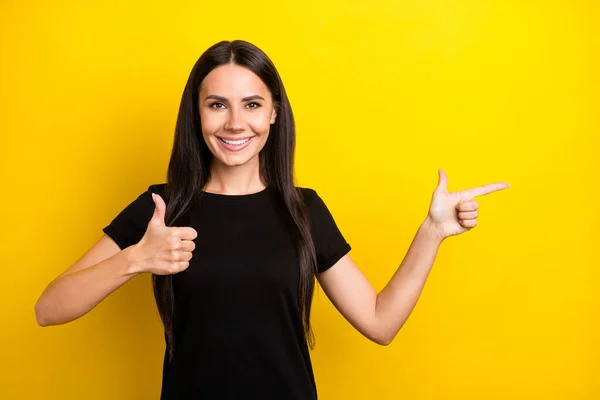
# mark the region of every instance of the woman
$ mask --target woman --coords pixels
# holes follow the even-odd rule
[[[443,239],[475,227],[478,204],[471,198],[508,187],[504,182],[449,194],[443,170],[428,213],[398,271],[379,295],[349,256],[350,249],[325,204],[314,190],[294,186],[295,128],[293,114],[281,79],[271,60],[259,49],[246,41],[221,42],[210,47],[196,62],[186,85],[180,107],[166,184],[153,184],[103,229],[105,234],[84,256],[47,286],[36,305],[37,322],[43,326],[61,324],[79,318],[132,277],[145,272],[152,273],[156,301],[165,330],[166,345],[161,399],[317,399],[317,395],[309,353],[313,345],[310,316],[315,277],[340,313],[363,335],[380,345],[389,345],[414,308]]]

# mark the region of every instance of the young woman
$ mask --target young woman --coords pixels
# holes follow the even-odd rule
[[[367,338],[383,346],[390,343],[409,316],[420,295],[440,245],[444,238],[465,232],[476,225],[478,204],[471,198],[508,187],[504,182],[449,194],[445,172],[441,171],[428,213],[398,271],[378,294],[349,256],[350,248],[324,203],[314,190],[294,186],[295,127],[293,115],[282,81],[271,60],[259,49],[246,41],[222,42],[212,45],[195,64],[186,85],[180,107],[166,183],[152,185],[121,212],[103,229],[104,235],[78,261],[48,285],[35,306],[38,323],[43,326],[67,323],[84,315],[115,290],[137,274],[152,273],[155,296],[165,332],[166,345],[161,399],[317,399],[317,394],[309,353],[313,343],[310,314],[315,278],[344,317]]]

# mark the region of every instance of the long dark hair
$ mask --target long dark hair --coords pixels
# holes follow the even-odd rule
[[[201,55],[193,67],[184,90],[178,114],[172,152],[168,168],[165,194],[166,208],[165,222],[167,226],[180,226],[179,221],[185,221],[209,179],[210,167],[213,156],[203,138],[199,110],[199,97],[200,85],[208,73],[220,65],[233,63],[247,68],[256,74],[270,90],[277,113],[276,121],[271,126],[267,142],[259,154],[260,175],[281,209],[297,253],[300,272],[298,292],[298,308],[301,313],[305,337],[310,348],[314,348],[314,337],[310,322],[310,313],[317,269],[315,250],[311,235],[310,222],[301,193],[294,183],[295,126],[292,110],[280,77],[273,63],[265,53],[253,44],[240,40],[218,42]],[[153,275],[154,294],[164,327],[169,361],[174,353],[174,293],[171,275]]]

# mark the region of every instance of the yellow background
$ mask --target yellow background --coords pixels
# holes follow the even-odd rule
[[[448,173],[450,191],[498,181],[511,182],[512,188],[480,198],[479,227],[444,242],[424,291],[410,318],[391,345],[383,348],[362,337],[335,310],[321,290],[317,291],[313,316],[317,345],[312,355],[320,399],[600,399],[599,201],[600,65],[600,7],[594,1],[293,1],[167,2],[3,1],[0,6],[0,141],[2,231],[0,399],[158,399],[164,342],[147,275],[130,281],[83,318],[59,327],[40,328],[35,324],[34,305],[43,288],[101,237],[101,228],[151,184],[164,182],[180,97],[193,63],[206,48],[223,39],[245,39],[264,49],[279,69],[298,121],[297,184],[315,188],[324,199],[352,248],[352,257],[379,291],[400,263],[428,207],[440,167]]]

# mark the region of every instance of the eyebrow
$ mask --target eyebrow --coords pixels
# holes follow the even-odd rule
[[[214,95],[208,95],[205,100],[212,99],[213,99],[224,102],[228,102],[228,99],[222,96]],[[243,102],[254,100],[265,100],[262,96],[258,95],[254,95],[243,98],[242,101]]]

